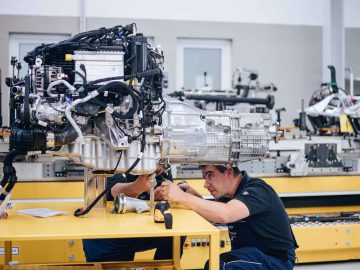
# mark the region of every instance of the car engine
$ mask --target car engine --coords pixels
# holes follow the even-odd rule
[[[231,164],[261,158],[267,154],[269,142],[278,131],[269,114],[246,114],[233,111],[208,112],[191,106],[164,94],[162,88],[164,55],[160,47],[154,48],[149,45],[145,36],[137,31],[135,23],[85,32],[56,44],[43,44],[27,54],[24,59],[28,65],[28,73],[24,78],[10,81],[10,151],[4,159],[4,174],[1,184],[0,201],[4,201],[16,182],[16,173],[12,163],[16,155],[26,155],[36,152],[67,156],[99,173],[144,174],[154,172],[158,164],[188,163],[195,164]]]

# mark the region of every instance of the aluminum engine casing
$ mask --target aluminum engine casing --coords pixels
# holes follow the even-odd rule
[[[174,99],[166,98],[167,108],[163,118],[164,125],[161,151],[161,157],[170,162],[168,163],[225,164],[234,164],[245,161],[262,158],[268,151],[268,143],[277,131],[276,126],[272,123],[270,114],[262,114],[240,113],[233,111],[222,111],[210,112],[201,110]]]
[[[145,151],[140,162],[133,170],[132,174],[140,174],[151,173],[156,170],[157,162],[175,164],[183,163],[198,164],[234,164],[245,161],[259,159],[266,155],[268,151],[268,144],[276,132],[276,126],[272,123],[270,114],[239,113],[232,111],[209,112],[199,109],[173,98],[165,96],[167,108],[163,116],[163,126],[147,130]],[[108,132],[104,129],[99,136],[85,134],[83,143],[75,142],[64,147],[61,154],[71,157],[81,163],[95,170],[110,170],[115,168],[119,155],[119,150],[115,150],[107,136]],[[124,149],[121,160],[117,168],[117,172],[124,172],[136,159],[140,150],[140,141],[134,141]],[[59,151],[52,154],[60,154]]]

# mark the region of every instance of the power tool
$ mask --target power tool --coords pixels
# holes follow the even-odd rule
[[[157,202],[154,209],[154,221],[157,223],[165,223],[165,228],[168,229],[172,229],[173,219],[172,215],[169,210],[170,206],[168,202],[163,200]]]

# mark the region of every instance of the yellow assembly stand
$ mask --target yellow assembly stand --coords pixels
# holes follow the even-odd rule
[[[312,224],[305,226],[293,226],[293,230],[300,247],[297,251],[298,263],[304,263],[360,259],[360,223],[337,224],[333,225]],[[69,240],[63,241],[13,242],[13,259],[23,264],[30,263],[41,263],[84,262],[85,258],[82,249],[81,240]],[[360,190],[360,176],[334,176],[330,177],[264,178],[278,193],[325,192],[353,191]],[[20,183],[15,186],[13,199],[25,199],[74,198],[83,198],[83,182],[48,182]],[[206,237],[200,235],[187,238],[184,245],[184,253],[180,263],[184,269],[202,269],[208,257],[208,249]],[[332,207],[321,207],[291,208],[287,210],[290,215],[304,215],[347,212],[360,212],[360,205]],[[220,244],[220,252],[229,251],[231,247],[226,228],[224,226],[221,230]],[[203,195],[209,194],[203,186],[203,179],[187,180]],[[154,250],[136,254],[136,261],[152,258]],[[0,263],[4,262],[4,257],[0,250]]]
[[[81,240],[65,240],[24,241],[14,241],[12,247],[13,261],[16,261],[22,264],[45,263],[54,263],[67,262],[72,263],[85,261],[84,253],[83,253]],[[12,199],[65,199],[76,199],[83,198],[84,190],[84,182],[20,182],[14,187]],[[0,264],[4,264],[4,243],[0,242],[1,247],[0,252]]]

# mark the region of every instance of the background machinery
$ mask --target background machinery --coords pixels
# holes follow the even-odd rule
[[[170,95],[178,98],[183,101],[192,102],[196,107],[209,110],[215,110],[220,111],[226,109],[242,112],[247,112],[268,113],[274,106],[275,101],[274,96],[268,93],[277,91],[277,87],[272,83],[264,84],[259,82],[257,71],[243,68],[236,68],[232,77],[232,89],[210,89],[206,83],[206,71],[204,74],[205,86],[198,89],[185,89],[180,91],[176,91]]]
[[[357,239],[360,232],[360,141],[357,125],[358,119],[356,115],[360,112],[358,105],[358,97],[349,96],[345,90],[337,88],[335,77],[335,69],[329,66],[332,76],[332,82],[323,84],[321,90],[315,91],[308,108],[301,109],[298,130],[290,130],[280,127],[284,132],[277,143],[269,142],[269,156],[261,160],[254,160],[239,164],[240,170],[245,170],[252,176],[262,178],[275,189],[281,198],[287,210],[299,247],[297,251],[298,263],[304,263],[349,260],[358,260],[360,256],[360,243]],[[184,165],[177,167],[176,177],[181,180],[188,179],[204,197],[211,199],[211,195],[203,187],[203,182],[201,173],[196,166]],[[227,251],[230,247],[225,228],[221,226],[224,230],[221,245]],[[311,125],[305,125],[308,117]],[[199,248],[192,248],[190,244],[188,249],[199,250]],[[319,97],[315,102],[314,97]],[[327,93],[321,97],[321,93]]]
[[[206,102],[218,102],[217,109],[234,106],[234,96],[241,102],[262,105],[252,110],[261,114],[240,113],[236,111],[205,111],[163,94],[162,89],[162,67],[164,60],[162,50],[149,46],[145,37],[138,33],[134,24],[130,24],[81,33],[65,41],[55,44],[45,44],[34,49],[25,58],[29,66],[29,73],[23,80],[15,76],[7,81],[11,95],[10,132],[9,141],[10,151],[4,158],[4,169],[0,199],[4,208],[14,189],[14,199],[48,198],[80,199],[83,195],[84,185],[90,187],[92,182],[103,183],[106,177],[115,173],[128,174],[140,174],[154,172],[158,162],[171,165],[177,180],[187,179],[205,198],[212,199],[203,187],[202,175],[198,169],[198,164],[236,164],[252,176],[262,177],[279,193],[289,213],[300,248],[297,253],[300,263],[352,259],[360,258],[360,244],[354,237],[360,233],[360,225],[356,215],[360,210],[360,142],[356,132],[343,134],[324,132],[285,134],[278,144],[272,141],[277,129],[267,111],[273,107],[274,99],[261,96],[269,90],[274,92],[277,88],[273,86],[266,87],[258,83],[258,73],[240,68],[234,74],[232,91],[185,91],[181,94],[186,98],[195,96],[194,100],[207,96]],[[67,241],[50,241],[41,245],[37,243],[14,243],[14,258],[22,263],[45,262],[84,262],[81,243],[70,239]],[[208,239],[200,235],[186,239],[182,264],[185,269],[201,268],[206,260]],[[61,180],[34,184],[35,177],[14,187],[17,180],[15,172],[35,160],[42,179]],[[222,252],[231,249],[226,227],[219,225],[222,232],[220,244]],[[335,93],[329,94],[343,104],[343,109],[357,105],[356,101]],[[86,214],[100,198],[86,193],[87,208],[83,211],[76,211],[77,215]],[[352,124],[357,121],[356,110],[349,111],[348,119]],[[304,109],[306,115],[323,118],[324,114],[312,114],[310,109]],[[29,255],[35,247],[42,256],[38,257]],[[56,246],[57,252],[48,250],[47,245]],[[325,111],[333,109],[332,105],[326,107]],[[20,172],[21,178],[30,178]]]

